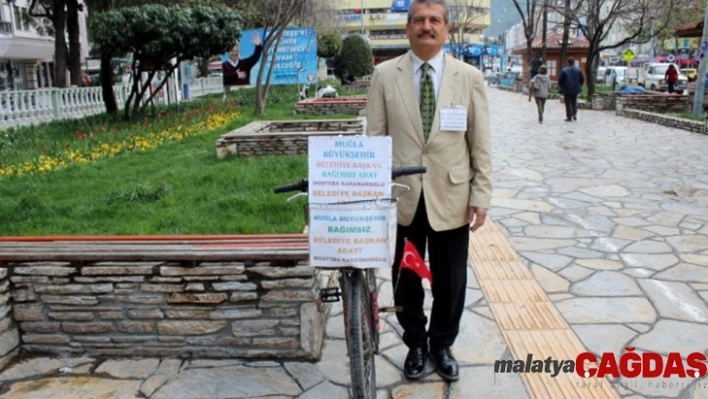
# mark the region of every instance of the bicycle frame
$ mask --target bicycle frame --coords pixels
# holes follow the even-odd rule
[[[396,307],[378,308],[378,293],[374,268],[337,267],[326,269],[338,271],[338,287],[322,289],[322,302],[333,302],[342,299],[344,316],[345,334],[349,359],[352,384],[352,396],[356,398],[376,398],[376,390],[375,355],[379,353],[379,336],[380,322],[379,313],[383,311],[396,311]],[[280,186],[274,189],[275,194],[292,191],[302,191],[287,199],[290,201],[305,194],[308,189],[308,179],[303,179],[296,183]],[[408,167],[406,168],[393,168],[392,173],[393,178],[405,175],[425,173],[426,167]],[[309,206],[305,211],[306,223],[309,227]],[[372,202],[376,200],[350,202],[345,204]],[[332,204],[335,210],[337,204]]]

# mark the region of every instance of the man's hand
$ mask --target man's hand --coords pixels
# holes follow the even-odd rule
[[[252,37],[252,41],[251,42],[256,46],[262,45],[261,44],[261,40],[260,35],[258,32],[254,32]]]
[[[247,73],[239,69],[238,71],[237,69],[237,74],[239,79],[245,79],[247,75]]]
[[[487,213],[487,209],[485,208],[470,206],[468,210],[468,218],[470,225],[470,230],[473,232],[480,228],[480,227],[484,225],[486,219]]]

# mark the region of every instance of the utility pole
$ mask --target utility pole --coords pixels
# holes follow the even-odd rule
[[[364,0],[361,0],[360,3],[360,7],[361,25],[361,36],[363,37],[365,33],[364,24]]]
[[[703,113],[703,103],[704,93],[705,75],[707,70],[708,58],[708,5],[705,9],[704,14],[703,31],[701,43],[701,48],[698,77],[696,83],[695,95],[693,105],[693,114],[700,117]]]
[[[546,54],[547,48],[547,39],[548,17],[548,0],[544,0],[543,7],[543,11],[542,18],[543,16],[542,29],[542,53],[541,57],[544,64],[548,63]]]

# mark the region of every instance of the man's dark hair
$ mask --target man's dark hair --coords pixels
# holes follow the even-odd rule
[[[575,59],[573,57],[569,57],[567,60],[567,62],[569,66],[573,66],[575,62]]]
[[[436,4],[443,6],[443,13],[445,25],[449,23],[449,10],[447,5],[446,0],[413,0],[410,5],[408,11],[407,22],[410,23],[412,19],[413,15],[413,6],[419,4],[435,5]]]

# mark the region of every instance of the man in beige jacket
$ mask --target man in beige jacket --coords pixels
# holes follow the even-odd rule
[[[456,381],[459,377],[459,367],[450,349],[457,337],[465,299],[469,234],[484,224],[492,195],[491,172],[492,168],[486,88],[482,73],[474,67],[444,54],[443,47],[450,30],[447,5],[444,0],[413,0],[408,13],[407,32],[411,48],[406,54],[378,65],[373,75],[367,106],[367,135],[389,135],[393,139],[393,166],[427,166],[427,174],[402,177],[398,182],[410,187],[409,191],[394,188],[394,195],[399,197],[398,214],[398,233],[393,270],[396,305],[403,307],[396,315],[404,330],[403,341],[410,348],[404,364],[404,374],[411,379],[419,378],[423,373],[428,355],[432,358],[438,372],[446,381]],[[423,309],[424,291],[420,277],[406,268],[398,274],[405,239],[409,239],[423,256],[428,251],[432,280],[433,307],[430,316],[430,325],[426,331],[427,318]]]

